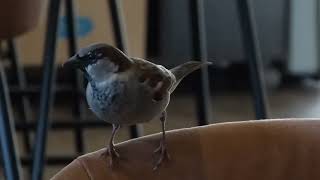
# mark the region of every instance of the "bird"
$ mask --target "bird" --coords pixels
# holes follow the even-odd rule
[[[82,48],[66,61],[62,67],[69,67],[78,69],[83,72],[84,76],[88,81],[85,94],[89,109],[100,119],[112,124],[113,129],[108,143],[103,154],[110,157],[109,162],[111,168],[115,161],[121,157],[116,150],[114,143],[114,137],[121,126],[128,126],[147,122],[159,118],[161,123],[162,135],[159,146],[153,153],[160,153],[159,158],[155,163],[154,170],[158,169],[164,160],[170,160],[170,156],[167,149],[165,123],[166,125],[167,114],[166,109],[170,100],[170,96],[184,77],[205,65],[212,64],[208,62],[204,63],[200,61],[189,61],[170,69],[165,68],[165,67],[137,57],[130,57],[114,46],[104,43],[95,43]]]

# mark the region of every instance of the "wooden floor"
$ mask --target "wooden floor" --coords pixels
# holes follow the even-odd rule
[[[283,89],[277,89],[269,90],[268,97],[270,112],[270,118],[288,118],[292,117],[303,118],[309,118],[320,117],[320,85],[310,82],[301,87],[295,87]],[[210,123],[215,123],[231,121],[238,121],[255,119],[251,95],[245,92],[227,92],[223,93],[216,93],[212,98],[212,110],[213,118]],[[188,127],[196,126],[196,115],[194,99],[191,95],[174,95],[168,109],[168,129],[174,129]],[[75,153],[74,144],[74,137],[72,131],[51,131],[49,134],[49,142],[47,148],[47,155],[71,155]],[[85,138],[86,152],[94,151],[103,147],[110,135],[110,130],[107,126],[106,128],[101,128],[85,130]],[[160,122],[156,120],[149,123],[143,124],[144,128],[144,134],[148,134],[155,133],[160,131]],[[48,179],[64,166],[47,166],[44,179]],[[116,141],[119,142],[129,139],[128,128],[122,128],[117,135]],[[55,115],[62,116],[66,113],[61,112],[64,111],[72,111],[65,108],[59,113],[55,113]],[[19,136],[19,144],[21,148],[21,139]]]

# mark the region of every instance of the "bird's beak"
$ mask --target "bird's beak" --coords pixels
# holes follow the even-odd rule
[[[78,59],[76,55],[75,55],[71,57],[61,66],[65,67],[70,68],[81,68],[81,64],[79,59]]]

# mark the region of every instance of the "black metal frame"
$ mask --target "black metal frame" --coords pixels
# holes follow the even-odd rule
[[[190,0],[191,24],[193,45],[194,45],[193,50],[193,59],[197,59],[204,63],[208,63],[207,51],[206,32],[205,26],[204,7],[203,0]],[[211,111],[211,100],[209,82],[208,68],[205,65],[201,70],[197,77],[200,77],[201,80],[194,80],[196,91],[196,104],[198,119],[198,125],[205,125],[209,124],[209,123],[212,118]]]
[[[27,87],[25,74],[20,60],[19,58],[14,40],[11,39],[7,41],[8,56],[9,60],[11,60],[12,64],[13,72],[14,70],[15,80],[17,85],[19,89],[24,89]],[[31,107],[29,99],[25,96],[20,96],[18,100],[18,109],[20,122],[22,126],[25,126],[28,122],[31,119],[32,115]],[[31,143],[28,129],[24,129],[23,132],[23,142],[25,150],[28,154],[31,152]]]
[[[78,154],[82,154],[84,153],[84,149],[83,134],[82,128],[79,124],[79,122],[83,119],[83,115],[82,111],[83,105],[81,96],[77,93],[73,93],[73,102],[74,100],[73,109],[73,114],[75,118],[76,123],[75,121],[74,129],[76,146],[76,150]],[[65,7],[67,22],[66,21],[68,35],[69,55],[70,57],[74,55],[76,53],[77,49],[77,42],[75,32],[76,34],[76,27],[74,23],[75,22],[74,15],[73,0],[65,0]],[[73,70],[73,91],[76,92],[80,89],[82,84],[82,80],[81,76],[77,70]]]
[[[156,57],[158,56],[160,43],[156,43],[156,42],[160,42],[160,38],[159,33],[160,35],[160,30],[159,26],[161,14],[161,0],[153,0],[145,2],[147,3],[147,24],[148,28],[146,36],[147,36],[146,41],[147,46],[146,47],[146,53],[147,57]]]
[[[57,120],[48,120],[51,122],[50,126],[50,130],[60,130],[71,129],[75,127],[75,125],[81,126],[80,127],[81,129],[86,128],[100,128],[111,127],[111,126],[103,121],[94,119],[90,119],[82,120],[79,122],[70,121],[70,119],[59,119],[59,121]],[[24,125],[22,124],[16,124],[15,127],[18,131],[28,130],[29,131],[35,131],[37,128],[37,123],[33,122],[31,122]],[[76,120],[78,119],[73,119]]]
[[[50,0],[48,6],[48,11],[47,24],[44,54],[43,57],[43,77],[41,93],[40,102],[40,107],[37,130],[34,143],[32,170],[32,180],[38,180],[42,179],[44,166],[44,160],[46,149],[47,138],[49,127],[49,114],[51,106],[53,99],[53,89],[55,78],[55,62],[54,64],[56,46],[58,22],[59,13],[60,5],[61,0]]]
[[[266,100],[266,90],[264,82],[264,76],[263,69],[262,58],[260,50],[260,46],[254,17],[254,13],[252,8],[252,4],[251,0],[237,0],[240,20],[240,24],[242,33],[242,36],[244,40],[244,44],[245,50],[248,60],[250,73],[250,77],[252,90],[252,95],[254,103],[255,110],[255,114],[257,119],[266,119],[268,115],[268,112]]]
[[[1,147],[0,145],[3,164],[3,167],[6,179],[11,180],[18,180],[22,177],[20,172],[21,166],[20,162],[17,157],[18,157],[16,145],[14,139],[14,133],[15,131],[13,127],[13,119],[11,111],[11,105],[8,91],[8,87],[5,75],[4,69],[0,63],[0,120],[0,139]]]

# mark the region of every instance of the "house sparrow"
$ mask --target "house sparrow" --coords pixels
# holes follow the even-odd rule
[[[129,57],[116,48],[106,44],[99,43],[93,44],[87,47],[80,49],[79,52],[69,59],[64,65],[74,67],[80,69],[84,74],[88,81],[86,92],[86,97],[89,107],[98,118],[112,124],[113,126],[112,134],[104,155],[110,156],[110,166],[119,156],[114,145],[114,136],[121,125],[132,125],[147,122],[157,117],[160,118],[162,126],[162,139],[159,147],[153,152],[161,154],[153,169],[157,169],[164,159],[169,159],[169,156],[166,145],[165,133],[166,109],[170,100],[170,95],[185,76],[201,67],[204,63],[193,61],[188,62],[169,70],[164,67],[145,60],[140,58]]]

